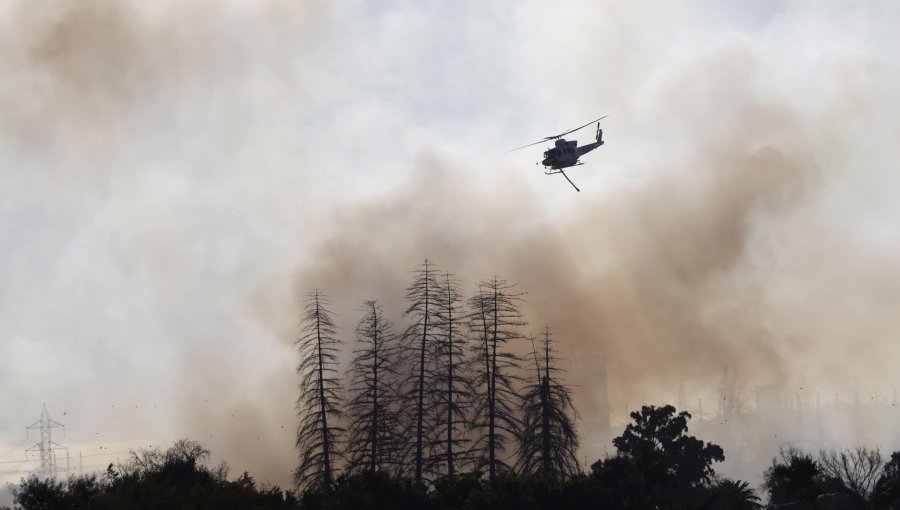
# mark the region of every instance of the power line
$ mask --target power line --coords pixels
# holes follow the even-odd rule
[[[2,458],[6,457],[11,453],[16,450],[17,450],[29,442],[26,438],[26,440],[12,447],[4,453],[0,454],[0,458]]]
[[[11,464],[20,463],[37,462],[40,460],[38,459],[27,459],[23,460],[19,459],[21,460],[16,460],[0,461],[0,464]]]
[[[118,451],[114,452],[109,452],[89,454],[84,454],[80,456],[84,458],[97,457],[103,457],[119,455],[127,455],[133,452],[130,451]],[[34,459],[12,460],[0,461],[0,464],[14,464],[35,463],[40,461],[39,457]]]

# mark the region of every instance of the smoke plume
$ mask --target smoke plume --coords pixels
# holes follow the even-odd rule
[[[427,257],[459,277],[471,294],[479,281],[497,275],[524,290],[531,334],[552,326],[584,421],[597,418],[597,375],[583,360],[606,359],[613,422],[644,402],[674,402],[684,379],[692,401],[717,399],[716,385],[725,370],[745,388],[774,383],[792,393],[808,388],[847,399],[850,387],[886,395],[896,386],[900,243],[897,233],[898,85],[895,7],[759,4],[734,10],[721,2],[682,6],[598,1],[549,10],[541,2],[365,5],[228,1],[144,2],[36,0],[7,2],[0,11],[0,264],[5,270],[0,292],[0,385],[5,388],[0,442],[21,456],[24,426],[35,421],[43,403],[67,428],[66,445],[86,453],[85,468],[102,469],[114,458],[100,452],[166,445],[185,435],[201,441],[218,457],[266,482],[287,484],[294,464],[296,329],[301,297],[313,286],[331,295],[345,339],[350,340],[362,300],[378,298],[399,327],[411,270]],[[583,191],[577,194],[560,176],[544,177],[535,164],[542,146],[509,154],[504,151],[610,112],[602,124],[607,144],[569,174]]]

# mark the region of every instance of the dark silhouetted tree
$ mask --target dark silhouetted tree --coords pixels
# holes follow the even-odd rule
[[[465,434],[468,426],[467,418],[473,403],[472,383],[467,364],[464,301],[459,288],[459,284],[448,272],[439,280],[440,288],[436,293],[435,324],[437,331],[437,350],[435,362],[433,412],[428,413],[434,420],[430,445],[430,470],[436,473],[442,473],[452,476],[457,473],[459,464],[467,462],[466,447],[468,442]]]
[[[314,290],[309,294],[300,323],[300,335],[296,343],[300,359],[297,368],[301,381],[297,408],[300,421],[297,432],[296,446],[299,450],[300,462],[295,472],[295,483],[301,487],[329,490],[334,480],[335,462],[339,452],[338,442],[344,430],[337,424],[342,415],[339,405],[341,401],[341,388],[336,366],[341,343],[338,339],[327,299],[320,291]]]
[[[14,492],[17,508],[24,510],[111,510],[124,509],[145,510],[158,509],[181,510],[210,510],[228,508],[263,510],[297,510],[301,507],[293,493],[282,491],[279,487],[258,488],[252,477],[246,472],[234,480],[227,480],[227,465],[223,463],[211,470],[204,464],[210,453],[196,441],[180,440],[166,451],[156,449],[131,452],[130,458],[121,464],[110,464],[104,476],[90,475],[69,478],[64,481],[33,478],[23,481]]]
[[[353,350],[354,355],[349,374],[351,379],[350,394],[347,410],[349,421],[347,447],[344,454],[348,462],[347,471],[353,473],[360,471],[382,471],[395,474],[401,461],[400,453],[404,443],[398,409],[398,373],[396,368],[398,345],[390,323],[383,316],[382,307],[375,301],[366,301],[364,305],[365,314],[357,326],[357,348]]]
[[[627,425],[623,434],[612,441],[620,454],[638,458],[656,453],[660,454],[674,476],[677,484],[682,487],[697,487],[708,483],[716,476],[711,464],[725,460],[723,450],[717,445],[705,442],[687,434],[688,430],[687,422],[690,417],[688,412],[677,413],[673,406],[667,405],[662,407],[642,406],[641,412],[631,412],[630,417],[635,421]]]
[[[837,451],[820,451],[818,461],[819,467],[823,476],[834,484],[836,482],[861,502],[868,498],[882,472],[884,461],[879,450],[861,447]]]
[[[470,329],[476,342],[474,348],[474,382],[477,389],[476,397],[477,407],[483,413],[473,419],[474,445],[479,467],[487,467],[489,481],[494,482],[499,471],[509,469],[509,465],[501,457],[506,451],[507,443],[519,436],[520,424],[517,412],[521,398],[515,387],[521,359],[509,349],[511,343],[525,339],[519,331],[526,324],[519,309],[522,294],[515,291],[514,286],[496,278],[480,283],[477,294],[469,300],[471,316]]]
[[[591,499],[598,501],[596,508],[646,509],[657,508],[670,508],[671,495],[677,488],[671,470],[660,452],[652,452],[637,458],[621,454],[601,459],[591,465],[591,473],[588,481],[591,487]]]
[[[876,482],[870,498],[873,508],[890,508],[891,503],[900,506],[900,452],[893,452],[889,461],[884,466]]]
[[[755,492],[746,481],[739,481],[727,479],[720,479],[713,484],[709,489],[708,495],[705,502],[700,508],[711,510],[761,510],[763,506]]]
[[[522,430],[520,441],[517,471],[524,474],[539,474],[544,477],[557,479],[575,475],[579,470],[576,453],[579,444],[574,422],[576,414],[568,388],[561,383],[549,327],[546,327],[540,353],[535,347],[532,339],[532,349],[536,372],[530,383],[526,386],[522,405]]]
[[[434,380],[436,369],[435,359],[439,342],[436,313],[440,290],[437,269],[433,263],[426,259],[422,265],[413,272],[413,280],[406,294],[408,305],[405,316],[411,319],[403,337],[403,346],[411,371],[410,384],[408,384],[408,400],[414,402],[411,436],[414,442],[413,460],[412,464],[414,481],[423,482],[423,471],[426,465],[426,457],[425,453],[430,432],[426,427],[435,421],[426,413],[433,408],[435,387]]]
[[[429,502],[429,496],[422,484],[416,484],[408,480],[399,480],[381,471],[363,471],[352,475],[343,475],[338,478],[331,493],[327,494],[305,494],[300,507],[305,510],[440,510]]]
[[[780,451],[780,461],[773,458],[772,465],[765,471],[763,486],[768,493],[770,505],[797,502],[813,504],[818,496],[826,492],[824,479],[819,464],[810,456],[793,448]]]
[[[26,510],[49,510],[65,508],[67,506],[66,487],[65,483],[51,478],[28,477],[30,478],[23,480],[18,488],[13,491],[15,503],[18,508],[22,508]]]

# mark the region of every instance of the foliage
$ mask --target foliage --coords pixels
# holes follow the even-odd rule
[[[887,508],[892,504],[897,504],[900,500],[900,452],[892,453],[889,461],[884,465],[880,475],[877,480],[871,495],[871,500],[873,508]]]
[[[761,510],[763,507],[759,498],[747,482],[727,479],[720,479],[709,488],[707,498],[702,507],[704,510]]]
[[[301,320],[301,334],[296,343],[300,359],[296,370],[301,380],[297,408],[300,421],[297,432],[296,446],[300,453],[300,462],[295,472],[295,482],[298,487],[322,486],[327,489],[333,483],[336,458],[339,454],[338,441],[344,429],[337,425],[343,413],[340,409],[340,380],[337,374],[337,357],[341,343],[336,337],[335,327],[326,297],[317,289],[309,294]]]
[[[616,438],[612,441],[620,454],[639,459],[660,455],[679,486],[686,487],[697,487],[710,483],[714,477],[713,462],[724,462],[724,451],[717,445],[705,442],[687,434],[689,413],[683,412],[677,414],[673,406],[667,405],[659,408],[652,406],[643,406],[640,412],[633,412],[629,415],[635,422],[628,424],[622,436]]]
[[[31,478],[23,481],[15,492],[15,503],[24,510],[62,509],[83,510],[111,510],[126,509],[145,510],[164,508],[174,510],[246,509],[251,510],[278,510],[299,509],[299,503],[291,492],[283,492],[279,487],[259,488],[247,472],[231,482],[225,476],[226,466],[210,470],[203,463],[210,453],[195,441],[181,440],[166,451],[150,450],[132,453],[130,459],[118,466],[111,463],[104,478],[95,475],[72,477],[65,481]]]
[[[50,478],[41,479],[34,476],[22,481],[19,488],[14,491],[14,502],[25,510],[53,510],[67,507],[86,508],[92,498],[85,502],[80,501],[69,495],[67,489],[67,483]],[[96,485],[96,480],[92,477],[83,482],[92,485]]]
[[[387,508],[397,510],[428,510],[433,507],[423,486],[408,480],[399,480],[383,472],[375,471],[364,471],[356,474],[347,474],[340,476],[331,491],[317,490],[306,491],[301,499],[301,507],[305,510],[377,510]]]
[[[598,498],[609,506],[615,507],[618,503],[624,509],[632,509],[653,508],[672,499],[669,495],[674,492],[677,487],[675,480],[661,452],[651,450],[640,457],[618,455],[599,460],[592,465],[590,483],[592,491],[596,493]]]
[[[800,502],[812,504],[818,496],[826,492],[824,478],[820,466],[811,456],[793,448],[789,448],[780,451],[780,461],[774,458],[771,466],[765,471],[763,487],[768,492],[770,504],[778,504]]]
[[[247,472],[229,481],[227,466],[206,467],[209,451],[195,441],[180,440],[167,450],[146,450],[134,452],[121,464],[111,464],[104,475],[92,475],[60,481],[31,478],[22,481],[14,493],[17,507],[26,510],[49,509],[97,510],[148,509],[353,510],[361,509],[436,510],[572,509],[749,510],[762,509],[759,498],[746,482],[720,478],[712,471],[707,480],[689,484],[677,475],[676,459],[660,445],[667,444],[678,427],[676,415],[656,409],[659,427],[644,427],[640,435],[659,447],[625,450],[594,462],[589,473],[553,478],[502,471],[492,482],[477,471],[436,478],[429,487],[380,470],[341,474],[331,486],[310,486],[300,498],[277,487],[259,487]],[[793,508],[863,508],[863,502],[840,489],[811,456],[795,450],[785,450],[766,472],[766,489],[770,494],[770,504]],[[867,503],[870,509],[894,508],[900,474],[900,452],[895,452],[884,466]],[[683,428],[677,436],[685,436]]]

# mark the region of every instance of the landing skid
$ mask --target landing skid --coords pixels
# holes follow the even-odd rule
[[[575,188],[578,193],[580,190],[566,174],[563,169],[559,168],[557,169],[552,169],[549,171],[545,172],[546,175],[561,174],[565,177],[568,182]],[[583,164],[579,162],[575,166]]]

